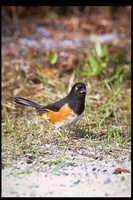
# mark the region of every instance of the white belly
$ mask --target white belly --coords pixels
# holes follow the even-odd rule
[[[82,114],[77,116],[77,115],[73,117],[68,117],[67,120],[66,120],[62,122],[58,122],[60,123],[56,124],[56,127],[55,128],[57,129],[62,126],[65,127],[65,126],[69,126],[75,123],[82,117],[83,113]]]

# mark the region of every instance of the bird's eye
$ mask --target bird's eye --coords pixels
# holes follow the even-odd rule
[[[76,92],[78,89],[78,87],[75,87]]]

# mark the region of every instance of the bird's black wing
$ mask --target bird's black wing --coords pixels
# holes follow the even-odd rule
[[[56,102],[49,104],[48,105],[43,107],[39,109],[37,109],[37,112],[41,115],[46,112],[51,111],[58,112],[62,106],[66,104],[67,102],[66,98],[65,98],[63,99],[62,99]]]

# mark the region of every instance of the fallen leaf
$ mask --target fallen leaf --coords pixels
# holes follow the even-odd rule
[[[129,170],[124,169],[120,168],[118,168],[112,173],[115,174],[128,173],[129,173]]]

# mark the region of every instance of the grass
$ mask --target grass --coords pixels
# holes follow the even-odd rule
[[[116,149],[118,150],[117,155],[126,154],[123,149],[128,149],[130,154],[131,131],[130,127],[131,123],[131,104],[130,77],[128,78],[126,73],[123,69],[124,64],[120,64],[115,70],[108,71],[107,65],[110,60],[105,57],[109,58],[107,47],[103,47],[96,43],[95,47],[101,50],[100,54],[98,50],[96,51],[100,58],[96,58],[91,51],[91,63],[95,60],[100,59],[101,64],[97,71],[92,71],[91,76],[88,76],[89,58],[90,48],[87,56],[87,60],[83,61],[79,60],[79,64],[73,74],[64,74],[66,75],[61,77],[55,76],[49,76],[43,72],[43,68],[40,63],[38,68],[42,71],[36,70],[32,74],[30,70],[27,72],[16,64],[11,71],[7,70],[3,65],[3,88],[2,92],[3,98],[2,121],[2,160],[3,166],[7,165],[12,161],[25,156],[29,154],[33,156],[41,163],[50,165],[55,164],[55,170],[64,163],[64,159],[66,155],[67,150],[71,149],[73,153],[76,152],[76,148],[81,148],[83,145],[87,150],[89,145],[94,148],[105,154],[112,151],[116,157]],[[78,125],[67,130],[61,130],[60,135],[54,131],[50,124],[45,121],[45,122],[38,118],[34,109],[26,108],[19,106],[14,106],[11,101],[11,96],[19,96],[26,97],[39,103],[45,105],[63,97],[68,93],[67,87],[79,80],[85,82],[87,86],[87,90],[85,114],[78,124]],[[49,62],[57,62],[57,53],[48,55]],[[104,54],[104,64],[102,65],[101,53],[103,48]],[[125,63],[129,66],[127,71],[129,74],[130,64]],[[41,158],[45,157],[45,161]],[[103,74],[106,75],[103,79]],[[107,62],[105,68],[105,61]],[[10,77],[14,77],[11,80]],[[76,154],[78,157],[78,152]]]

